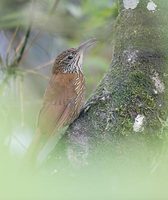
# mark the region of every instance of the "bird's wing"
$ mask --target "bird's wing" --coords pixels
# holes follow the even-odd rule
[[[75,78],[75,74],[53,74],[49,82],[49,84],[45,92],[44,97],[44,101],[43,106],[39,114],[38,123],[38,127],[42,133],[51,135],[55,129],[56,129],[66,124],[70,121],[74,111],[75,107],[75,100],[77,96],[76,92],[73,85],[74,83]]]

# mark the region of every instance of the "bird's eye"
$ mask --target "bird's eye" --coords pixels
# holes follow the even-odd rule
[[[72,59],[73,57],[74,56],[70,55],[69,54],[68,59]]]

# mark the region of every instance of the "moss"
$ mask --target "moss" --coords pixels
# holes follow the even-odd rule
[[[116,129],[117,130],[113,130],[113,134],[117,134],[120,132],[121,135],[125,135],[126,136],[130,134],[131,134],[134,121],[135,117],[139,114],[143,114],[148,117],[149,116],[150,116],[148,121],[150,122],[154,121],[154,124],[156,124],[156,120],[154,120],[155,113],[159,112],[158,111],[157,96],[154,94],[153,89],[153,83],[150,77],[150,74],[146,72],[145,67],[142,69],[134,68],[133,70],[131,66],[130,67],[130,68],[126,70],[128,71],[123,73],[121,70],[123,68],[114,68],[112,73],[113,85],[114,86],[110,87],[112,91],[112,102],[114,103],[117,115],[117,122],[116,122],[120,128],[120,130]],[[108,105],[109,107],[110,109],[110,105]],[[148,71],[150,71],[149,68]],[[151,126],[157,126],[153,125]]]

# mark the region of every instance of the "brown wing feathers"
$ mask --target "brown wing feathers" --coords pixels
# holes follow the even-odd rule
[[[84,94],[84,79],[82,74],[73,73],[71,74],[53,74],[50,80],[47,88],[44,95],[43,105],[40,111],[38,119],[37,130],[33,141],[30,147],[31,156],[35,159],[40,149],[42,149],[47,140],[54,134],[58,134],[57,131],[60,128],[72,122],[78,115],[81,107],[83,103],[84,97],[83,92]]]
[[[60,127],[61,125],[59,120],[63,115],[65,119],[65,123],[69,121],[68,119],[75,108],[74,109],[73,103],[74,103],[77,96],[77,94],[74,88],[73,83],[74,85],[75,74],[59,74],[55,75],[55,73],[52,77],[50,82],[46,90],[44,97],[44,101],[43,106],[39,115],[38,126],[44,134],[48,134],[50,135],[55,130],[57,126]],[[45,123],[46,127],[43,127]],[[66,115],[68,116],[64,116],[65,115]]]

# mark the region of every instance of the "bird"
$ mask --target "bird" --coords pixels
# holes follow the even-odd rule
[[[43,99],[43,103],[39,113],[36,128],[35,134],[30,145],[29,146],[27,152],[28,157],[33,161],[37,159],[38,155],[45,145],[50,138],[54,136],[57,138],[57,134],[59,138],[59,130],[64,127],[72,123],[79,115],[85,99],[85,79],[82,68],[83,62],[83,57],[84,53],[88,48],[92,46],[98,41],[95,37],[84,42],[76,48],[71,48],[64,51],[57,56],[54,63],[48,85],[45,91]]]

